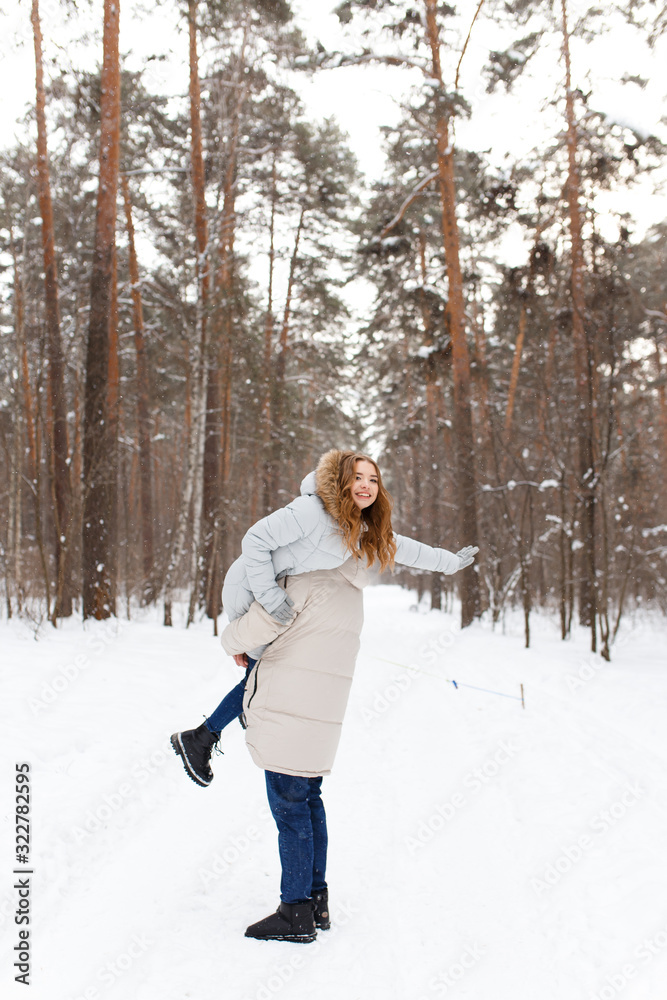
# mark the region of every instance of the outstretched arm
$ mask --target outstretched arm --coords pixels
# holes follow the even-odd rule
[[[467,546],[455,554],[443,548],[434,547],[402,535],[394,535],[397,545],[395,563],[427,571],[435,571],[450,575],[470,565],[474,560],[474,556],[479,551],[477,547]]]

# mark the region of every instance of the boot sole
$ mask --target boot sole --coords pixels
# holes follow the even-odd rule
[[[187,774],[193,781],[201,787],[208,787],[211,782],[203,780],[200,776],[195,773],[191,767],[185,750],[180,739],[180,733],[171,734],[170,742],[175,753],[181,758]]]
[[[298,936],[283,935],[259,936],[250,934],[246,931],[245,936],[251,939],[262,941],[283,941],[295,943],[310,943],[316,940],[317,934]]]

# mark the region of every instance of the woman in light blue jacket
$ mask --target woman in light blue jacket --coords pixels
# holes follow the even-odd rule
[[[378,557],[381,570],[395,563],[425,571],[453,574],[471,564],[478,549],[469,545],[455,554],[393,533],[391,526],[392,499],[384,488],[377,464],[365,455],[349,451],[331,450],[322,456],[315,471],[306,476],[301,485],[301,495],[283,508],[260,520],[248,530],[242,541],[242,555],[229,567],[222,589],[223,607],[231,622],[246,613],[255,600],[279,623],[288,624],[294,615],[292,602],[277,580],[317,570],[338,569],[351,555],[365,559],[370,567]],[[214,780],[209,759],[222,729],[235,719],[241,717],[246,676],[229,694],[199,728],[172,734],[171,741],[174,751],[181,756],[186,772],[199,786],[206,787]],[[233,658],[249,671],[262,654],[264,646]]]

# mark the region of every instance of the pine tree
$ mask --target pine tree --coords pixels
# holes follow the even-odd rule
[[[91,280],[90,311],[86,365],[86,383],[83,448],[84,459],[83,560],[83,617],[107,618],[115,613],[115,582],[113,578],[113,553],[117,443],[114,439],[109,398],[110,333],[117,194],[119,161],[120,113],[119,0],[104,0],[104,33],[100,115],[101,119],[99,183],[94,256]]]

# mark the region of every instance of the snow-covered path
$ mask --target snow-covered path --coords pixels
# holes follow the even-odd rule
[[[536,619],[533,649],[524,651],[520,626],[495,633],[482,623],[460,633],[454,617],[414,609],[414,594],[382,585],[366,591],[366,627],[336,768],[323,786],[330,831],[329,879],[334,928],[309,946],[247,941],[244,928],[277,906],[279,875],[275,828],[267,810],[262,773],[250,762],[239,726],[226,731],[213,785],[203,790],[189,781],[167,742],[171,731],[196,725],[240,674],[204,625],[166,630],[152,620],[67,625],[35,641],[24,625],[1,624],[3,696],[0,706],[2,765],[0,904],[2,996],[49,1000],[267,1000],[276,996],[288,1000],[423,1000],[441,996],[487,1000],[663,1000],[667,978],[667,671],[665,623],[627,625],[610,665],[588,653],[585,633],[563,644],[552,624]],[[31,987],[13,983],[18,928],[14,922],[14,764],[24,760],[32,764]],[[444,678],[511,695],[503,697],[448,683]],[[526,710],[517,698],[524,683]]]

